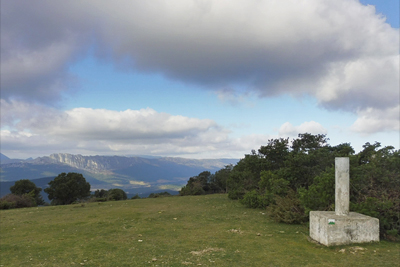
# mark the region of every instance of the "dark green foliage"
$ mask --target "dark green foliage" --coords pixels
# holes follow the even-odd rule
[[[228,193],[228,198],[232,199],[233,200],[239,200],[243,198],[245,194],[244,192],[245,191],[240,188],[238,190],[237,188],[230,190]]]
[[[242,204],[252,208],[267,208],[269,214],[274,220],[289,223],[300,223],[307,219],[309,210],[334,210],[335,180],[334,167],[335,157],[350,157],[350,182],[351,210],[376,217],[380,219],[380,230],[382,237],[399,238],[400,228],[400,153],[390,146],[382,148],[378,141],[373,144],[367,143],[363,146],[363,150],[354,156],[354,150],[348,142],[333,147],[328,144],[326,135],[312,135],[307,133],[299,134],[298,138],[293,140],[292,145],[288,147],[288,139],[280,139],[270,140],[266,146],[261,146],[257,153],[253,150],[251,154],[247,155],[234,166],[227,181],[228,197],[232,199],[239,199]]]
[[[290,190],[286,196],[282,196],[276,195],[274,197],[274,203],[269,205],[267,208],[267,212],[268,216],[277,222],[282,222],[286,223],[297,224],[302,223],[308,220],[308,216],[305,213],[304,207],[302,206],[298,197],[295,191]]]
[[[179,190],[179,195],[183,196],[186,195],[201,195],[205,194],[205,192],[201,183],[201,182],[196,179],[196,177],[191,177],[188,182],[186,186],[182,187],[180,191]]]
[[[201,172],[198,176],[191,177],[188,181],[186,186],[182,187],[182,188],[179,192],[180,196],[189,195],[199,195],[217,193],[225,193],[227,189],[227,180],[231,171],[232,167],[233,166],[229,165],[224,168],[218,171],[214,174],[212,174],[208,171]]]
[[[78,173],[61,173],[53,180],[49,182],[49,187],[43,190],[49,194],[49,199],[52,200],[52,204],[57,205],[61,205],[70,204],[78,200],[85,199],[90,196],[90,185],[82,175]]]
[[[156,193],[151,193],[148,197],[148,198],[152,198],[167,197],[172,196],[170,193],[165,191],[166,192]]]
[[[33,182],[27,179],[23,179],[23,180],[16,181],[14,185],[10,187],[10,189],[11,193],[15,195],[22,196],[26,194],[30,194],[31,193],[35,201],[36,205],[43,205],[44,201],[40,193],[42,189],[37,187]]]
[[[348,142],[331,147],[326,141],[330,140],[323,134],[314,135],[307,133],[298,135],[289,148],[289,139],[272,139],[257,151],[253,150],[242,159],[233,167],[221,170],[214,175],[206,172],[202,173],[198,176],[190,178],[186,186],[180,191],[181,195],[188,195],[215,193],[214,186],[223,190],[219,192],[227,192],[230,199],[238,199],[244,205],[250,208],[266,208],[271,218],[278,222],[293,223],[301,223],[306,221],[310,210],[334,210],[335,194],[335,157],[350,157],[350,210],[375,217],[380,220],[380,232],[382,237],[394,240],[400,238],[400,151],[391,146],[382,148],[379,142],[365,144],[362,151],[355,155],[355,151]],[[226,184],[225,191],[222,185]]]
[[[314,135],[307,133],[303,133],[305,134],[299,134],[297,139],[293,140],[292,145],[291,147],[293,152],[296,153],[302,152],[309,153],[310,151],[314,151],[326,146],[328,140],[330,140],[325,136],[327,135],[321,134]]]
[[[36,203],[32,193],[28,194],[18,195],[13,194],[9,194],[1,198],[0,199],[0,209],[10,209],[15,208],[32,207],[36,206]]]
[[[16,207],[15,206],[14,202],[10,202],[2,199],[0,199],[0,210],[12,209]]]
[[[248,191],[255,189],[254,187],[251,188],[245,189],[245,184],[249,184],[244,182],[248,179],[248,177],[252,176],[251,172],[246,170],[244,171],[239,171],[234,168],[231,173],[227,182],[227,185],[228,197],[232,199],[239,199],[243,198],[244,194]]]
[[[273,195],[268,193],[263,194],[259,194],[256,190],[252,190],[252,191],[246,193],[240,201],[240,203],[250,208],[264,208],[268,206],[273,200]]]
[[[140,196],[137,194],[133,196],[132,195],[131,199],[140,199]]]
[[[227,181],[233,168],[233,166],[228,164],[225,168],[218,170],[215,174],[210,177],[210,190],[214,193],[226,193],[227,189]]]
[[[286,195],[289,189],[289,181],[285,180],[280,174],[279,176],[279,172],[266,171],[262,171],[261,174],[261,178],[259,183],[259,187],[262,192],[267,192],[273,195],[279,195],[281,196]]]
[[[259,150],[258,149],[259,155],[261,155],[265,160],[265,162],[264,169],[271,170],[276,170],[281,168],[284,167],[284,163],[286,159],[289,154],[289,138],[285,139],[282,138],[278,139],[271,139],[268,141],[268,145],[265,146],[261,146]]]
[[[97,189],[94,193],[94,197],[99,198],[107,198],[108,196],[109,191],[108,190],[100,189],[102,190]]]
[[[121,189],[110,189],[108,192],[108,199],[111,200],[117,200],[115,201],[122,200],[126,200],[127,198],[127,194]]]
[[[359,153],[359,155],[351,161],[353,170],[351,174],[351,197],[351,208],[355,211],[376,217],[380,219],[380,233],[382,237],[387,237],[393,239],[400,239],[400,151],[396,151],[390,146],[379,149],[380,143],[377,142],[373,145],[367,143],[363,146],[364,150]]]
[[[251,154],[245,155],[245,158],[241,159],[233,168],[227,182],[228,194],[230,190],[234,190],[243,195],[247,192],[257,188],[260,180],[260,172],[265,169],[265,162],[264,158],[253,150]]]
[[[308,187],[308,191],[303,187],[298,189],[299,197],[301,203],[304,207],[307,215],[311,211],[328,211],[334,210],[335,198],[335,171],[334,167],[330,167],[324,172],[314,178],[314,183]]]

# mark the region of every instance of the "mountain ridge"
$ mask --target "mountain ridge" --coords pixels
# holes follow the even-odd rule
[[[174,157],[147,158],[132,156],[86,156],[63,153],[54,153],[49,156],[39,157],[34,159],[22,160],[14,160],[10,159],[8,163],[1,164],[0,181],[5,182],[16,181],[22,179],[30,179],[30,180],[53,176],[54,177],[63,172],[80,172],[90,183],[93,190],[100,189],[120,188],[128,192],[140,193],[144,190],[149,191],[154,191],[162,189],[169,189],[178,190],[187,182],[189,178],[195,176],[204,171],[214,172],[221,169],[230,164],[236,164],[239,159],[190,159]]]

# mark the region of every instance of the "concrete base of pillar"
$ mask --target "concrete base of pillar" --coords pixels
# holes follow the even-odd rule
[[[310,237],[316,241],[324,245],[329,246],[342,245],[356,243],[360,243],[375,242],[379,241],[379,219],[353,212],[351,212],[346,216],[342,216],[336,215],[334,211],[310,211]]]

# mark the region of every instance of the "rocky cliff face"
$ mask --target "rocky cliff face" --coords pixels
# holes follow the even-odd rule
[[[49,156],[41,157],[34,159],[16,161],[12,163],[2,163],[0,167],[0,181],[15,181],[21,179],[36,179],[46,177],[54,177],[63,172],[74,172],[83,173],[86,179],[89,179],[94,188],[111,188],[116,186],[127,189],[152,186],[155,187],[163,185],[163,186],[172,184],[182,186],[192,176],[196,175],[203,171],[207,171],[214,172],[229,164],[235,164],[239,160],[229,159],[209,159],[205,160],[178,158],[149,158],[129,156],[86,156],[61,153],[57,153]]]
[[[184,168],[189,169],[187,168],[210,170],[214,170],[224,168],[224,166],[232,163],[235,164],[235,160],[213,159],[197,160],[199,159],[171,158],[173,157],[155,158],[132,157],[118,156],[88,156],[76,155],[65,153],[56,153],[49,156],[41,157],[31,160],[24,160],[6,164],[2,164],[2,168],[34,168],[31,166],[36,166],[40,165],[42,169],[49,169],[56,168],[57,170],[67,165],[78,170],[82,170],[96,174],[105,174],[110,175],[116,172],[119,173],[124,173],[124,175],[132,175],[132,171],[136,172],[140,171],[144,173],[149,173],[154,169],[162,169],[166,171],[173,169],[179,172],[180,169]]]
[[[75,155],[64,153],[56,153],[58,154],[53,154],[48,157],[37,158],[42,162],[49,161],[56,163],[66,164],[72,167],[89,171],[95,173],[102,173],[113,170],[126,168],[134,165],[143,164],[157,166],[165,162],[169,162],[181,165],[196,167],[204,167],[205,169],[222,168],[227,164],[223,160],[211,159],[202,160],[178,158],[171,158],[171,157],[155,159],[150,159],[135,157],[111,156],[89,156]]]
[[[64,153],[59,153],[57,154],[53,154],[48,157],[58,163],[62,163],[80,169],[89,171],[95,173],[103,173],[122,168],[130,166],[145,161],[145,159],[142,159],[133,157],[111,156],[89,156],[75,155]]]

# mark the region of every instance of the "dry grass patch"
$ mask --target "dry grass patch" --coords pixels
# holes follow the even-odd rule
[[[225,251],[223,248],[209,248],[199,251],[191,251],[190,253],[195,256],[202,256],[203,254],[207,254],[212,252]]]

